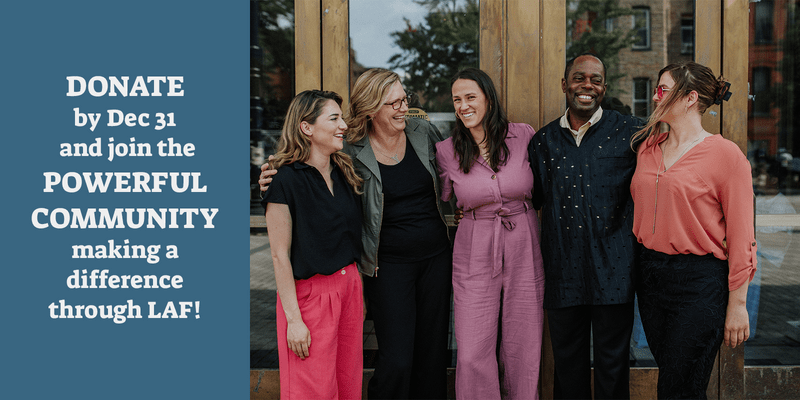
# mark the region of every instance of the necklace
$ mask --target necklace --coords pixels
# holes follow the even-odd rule
[[[400,146],[399,141],[396,145],[395,143],[395,148],[394,155],[390,156],[377,148],[376,144],[371,147],[378,152],[378,153],[391,160],[394,161],[395,164],[399,164],[400,161],[398,153],[398,147]]]
[[[395,152],[393,156],[390,156],[383,152],[379,150],[375,147],[372,147],[379,153],[385,157],[389,158],[397,164],[400,162],[398,155],[398,152]]]
[[[657,170],[655,192],[654,216],[653,221],[653,226],[652,233],[655,234],[655,228],[657,208],[658,192],[658,188],[659,178],[662,173],[661,170],[662,164],[664,167],[663,173],[666,173],[668,169],[675,165],[678,161],[688,150],[693,144],[697,142],[705,136],[701,136],[696,139],[684,147],[684,149],[676,159],[670,167],[666,167],[664,160],[664,151],[662,150],[661,158]]]

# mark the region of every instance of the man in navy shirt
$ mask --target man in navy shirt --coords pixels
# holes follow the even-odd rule
[[[541,129],[529,143],[529,156],[535,179],[534,206],[542,211],[541,246],[545,272],[545,292],[544,307],[547,311],[555,363],[554,398],[573,399],[591,399],[590,337],[593,341],[594,359],[594,399],[629,398],[629,344],[633,322],[633,268],[639,245],[632,232],[633,204],[629,188],[635,165],[635,153],[631,150],[630,139],[642,123],[636,118],[600,108],[607,87],[605,65],[595,55],[585,54],[568,61],[562,83],[568,108],[565,114]]]

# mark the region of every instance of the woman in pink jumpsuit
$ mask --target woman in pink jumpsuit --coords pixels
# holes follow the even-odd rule
[[[482,71],[472,68],[460,72],[452,79],[452,92],[457,121],[451,138],[437,144],[437,160],[443,185],[442,198],[448,201],[455,193],[458,207],[465,211],[455,237],[453,263],[455,330],[457,343],[456,394],[457,399],[501,399],[501,386],[509,399],[538,399],[538,384],[542,342],[544,277],[539,244],[538,217],[531,204],[533,178],[527,152],[528,144],[535,132],[528,124],[509,123],[500,104],[492,80]],[[498,360],[503,371],[498,375]]]

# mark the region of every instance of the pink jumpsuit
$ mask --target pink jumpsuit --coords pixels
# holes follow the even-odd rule
[[[506,142],[510,153],[506,164],[495,173],[481,157],[466,174],[459,170],[451,138],[437,144],[437,159],[443,184],[442,199],[448,200],[455,194],[458,206],[466,212],[457,230],[454,244],[453,275],[455,330],[457,344],[456,395],[457,399],[500,399],[501,384],[510,399],[537,399],[543,325],[544,274],[539,244],[538,217],[531,205],[533,178],[527,152],[528,144],[535,132],[528,124],[510,123]],[[501,334],[499,360],[504,371],[502,384],[499,379],[496,349],[498,330]]]

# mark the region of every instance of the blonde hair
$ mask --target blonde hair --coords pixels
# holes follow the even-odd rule
[[[350,102],[350,107],[345,119],[348,126],[347,141],[350,143],[354,143],[364,138],[372,128],[372,122],[369,115],[377,112],[383,105],[382,101],[395,83],[400,81],[399,75],[392,71],[381,68],[374,68],[368,70],[358,77],[353,87]]]
[[[720,102],[722,97],[726,92],[725,79],[721,76],[715,77],[711,69],[698,63],[688,62],[674,63],[666,66],[658,73],[658,82],[663,74],[669,73],[675,83],[665,98],[660,101],[656,109],[650,117],[646,125],[632,136],[631,145],[634,150],[638,143],[648,141],[662,132],[662,124],[661,120],[671,107],[694,90],[698,95],[698,110],[701,115],[711,106]]]
[[[300,126],[303,121],[313,125],[321,114],[326,103],[333,99],[340,107],[343,101],[342,96],[330,91],[308,90],[300,93],[291,101],[282,130],[277,152],[272,162],[272,168],[277,169],[283,165],[295,162],[306,162],[310,157],[311,142],[307,136],[301,132]],[[351,158],[340,150],[331,155],[331,159],[343,172],[348,183],[357,194],[361,194],[361,185],[363,181],[356,173]]]

